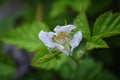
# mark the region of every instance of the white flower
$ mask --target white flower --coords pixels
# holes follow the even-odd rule
[[[49,48],[57,48],[65,54],[67,55],[71,55],[75,47],[76,48],[77,47],[82,39],[82,33],[79,31],[74,34],[72,38],[70,36],[71,31],[76,28],[75,27],[74,25],[67,25],[65,26],[57,26],[54,28],[54,32],[45,32],[41,30],[39,34],[39,37],[45,45]]]

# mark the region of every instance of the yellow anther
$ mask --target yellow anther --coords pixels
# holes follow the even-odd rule
[[[61,43],[61,44],[67,41],[68,41],[68,36],[66,32],[60,32],[56,35],[53,35],[52,39],[56,42]]]

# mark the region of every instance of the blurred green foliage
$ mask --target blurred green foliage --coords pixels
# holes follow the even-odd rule
[[[38,34],[40,30],[44,30],[48,31],[50,30],[46,27],[47,26],[42,23],[40,23],[34,22],[34,23],[30,25],[28,24],[22,24],[24,25],[20,28],[18,28],[9,32],[8,32],[2,36],[1,35],[1,40],[4,42],[14,45],[20,48],[23,48],[29,51],[33,51],[37,49],[41,46],[42,46],[41,49],[42,50],[44,51],[45,46],[43,44],[39,39],[38,36]],[[30,26],[32,27],[29,27]]]
[[[61,67],[60,72],[61,75],[63,76],[64,80],[67,80],[65,79],[70,80],[76,79],[74,80],[81,80],[79,79],[84,80],[118,80],[114,77],[116,76],[113,76],[110,72],[106,71],[104,71],[101,63],[96,63],[93,59],[89,58],[82,60],[80,60],[80,61],[76,63],[77,62],[69,58],[67,64],[65,64],[65,65]]]
[[[16,69],[15,68],[14,64],[10,58],[10,57],[7,56],[1,53],[0,54],[0,70],[1,68],[0,74],[0,78],[3,79],[9,79],[5,77],[8,76],[10,80],[11,78],[12,80],[12,75]]]
[[[5,43],[13,45],[19,49],[23,49],[29,52],[34,52],[34,55],[31,61],[31,65],[36,70],[31,71],[27,73],[23,76],[18,79],[24,80],[28,80],[32,79],[37,80],[39,79],[44,80],[119,80],[116,78],[119,78],[118,73],[116,73],[109,68],[109,64],[110,65],[114,66],[113,68],[117,68],[116,67],[111,61],[115,60],[112,56],[116,57],[115,53],[117,52],[113,51],[113,54],[111,50],[107,49],[108,51],[99,48],[109,48],[109,47],[113,49],[112,45],[119,49],[120,43],[119,45],[120,23],[120,13],[116,11],[112,10],[113,9],[117,10],[120,6],[114,7],[112,6],[118,4],[119,0],[113,1],[115,0],[107,0],[103,1],[99,0],[50,0],[52,1],[46,0],[18,0],[17,4],[21,5],[19,9],[16,5],[9,5],[10,4],[16,2],[15,0],[4,0],[6,1],[1,0],[0,3],[1,6],[0,13],[6,12],[8,11],[8,15],[1,18],[2,15],[0,14],[0,48],[0,70],[1,68],[0,75],[0,79],[7,80],[7,79],[11,79],[12,80],[13,73],[14,73],[16,69],[14,60],[11,61],[10,57],[9,56],[11,55],[7,55],[3,54],[3,47],[4,43]],[[46,46],[39,40],[38,35],[38,34],[40,30],[48,31],[53,30],[53,28],[57,25],[65,25],[64,20],[66,20],[68,24],[73,24],[78,28],[75,30],[79,30],[81,31],[83,35],[83,39],[79,46],[77,47],[73,53],[72,57],[64,55],[65,54],[59,54],[49,53]],[[13,6],[17,9],[15,10],[11,8],[12,14],[3,7],[9,6],[9,7]],[[38,61],[44,59],[49,59],[44,61],[46,62],[34,64],[37,60]],[[104,64],[108,66],[106,69],[104,66]],[[98,62],[97,58],[101,59]],[[50,56],[53,55],[52,57]]]
[[[51,17],[55,17],[62,13],[66,11],[66,8],[70,7],[69,6],[74,10],[79,12],[80,10],[84,8],[86,10],[90,4],[90,0],[57,0],[59,1],[55,1],[53,4],[52,9],[50,15]]]

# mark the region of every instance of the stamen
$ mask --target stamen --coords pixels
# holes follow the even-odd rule
[[[62,44],[63,44],[69,40],[69,38],[66,32],[60,32],[56,35],[53,35],[52,39],[56,42]]]

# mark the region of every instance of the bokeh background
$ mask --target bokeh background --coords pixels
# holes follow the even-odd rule
[[[103,49],[95,49],[89,52],[89,54],[90,58],[84,59],[84,56],[82,59],[83,61],[78,64],[80,68],[76,68],[76,64],[71,58],[57,70],[53,70],[53,69],[49,70],[38,68],[36,68],[30,65],[32,59],[35,53],[35,51],[29,52],[28,51],[6,43],[2,41],[0,41],[0,80],[15,80],[13,79],[20,80],[119,80],[120,78],[120,35],[117,35],[112,37],[106,38],[104,39],[110,47],[111,48]],[[66,24],[71,24],[76,17],[79,13],[79,11],[81,8],[81,6],[84,6],[90,27],[91,31],[92,29],[95,21],[97,17],[107,11],[111,11],[114,13],[116,13],[120,11],[120,0],[0,0],[0,36],[2,36],[6,33],[14,29],[21,27],[21,25],[26,24],[30,24],[37,22],[43,22],[47,25],[48,25],[51,30],[57,25],[64,25],[66,21],[68,23]],[[31,27],[30,25],[29,28]]]

